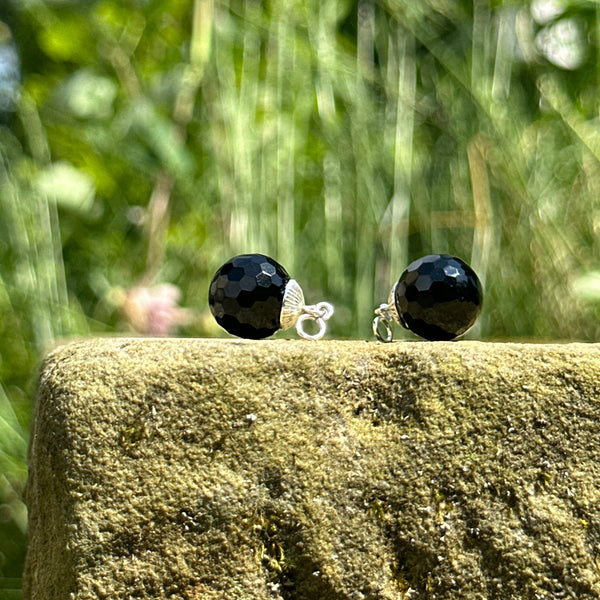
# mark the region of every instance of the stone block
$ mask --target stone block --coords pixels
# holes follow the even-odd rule
[[[49,355],[41,373],[31,440],[28,492],[30,541],[25,574],[26,597],[31,600],[154,599],[218,600],[256,600],[511,599],[600,598],[600,346],[592,344],[535,345],[468,342],[403,342],[388,344],[358,341],[97,339],[68,344]]]

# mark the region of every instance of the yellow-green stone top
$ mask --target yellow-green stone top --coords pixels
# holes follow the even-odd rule
[[[600,598],[600,345],[537,345],[464,342],[410,343],[140,339],[98,339],[68,344],[48,356],[41,374],[31,441],[29,486],[30,542],[24,581],[29,600],[155,599],[236,600],[548,599],[561,597]]]

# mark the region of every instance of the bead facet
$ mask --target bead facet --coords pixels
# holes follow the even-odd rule
[[[483,293],[481,283],[472,268],[459,258],[445,254],[426,255],[411,263],[401,276],[395,286],[394,299],[400,323],[418,335],[429,340],[452,340],[464,334],[475,322],[481,310]]]
[[[272,258],[261,254],[246,254],[234,257],[221,266],[213,277],[209,290],[209,306],[218,324],[231,334],[242,338],[259,339],[269,337],[281,328],[280,318],[285,289],[290,277],[284,268]]]

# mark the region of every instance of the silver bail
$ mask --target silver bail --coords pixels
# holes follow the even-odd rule
[[[321,302],[315,305],[306,305],[303,292],[296,280],[290,279],[285,288],[280,318],[281,329],[285,330],[295,326],[299,336],[305,339],[317,340],[322,338],[326,331],[327,325],[326,321],[334,314],[334,307],[329,303],[325,302]],[[309,334],[304,330],[303,325],[306,320],[315,320],[319,327],[319,331],[315,334]]]
[[[388,343],[393,341],[393,333],[391,323],[394,321],[401,324],[400,318],[396,308],[395,299],[396,282],[393,287],[389,295],[387,303],[383,303],[374,311],[376,316],[373,321],[373,333],[380,342]],[[379,327],[382,324],[385,329],[385,338],[381,333]]]

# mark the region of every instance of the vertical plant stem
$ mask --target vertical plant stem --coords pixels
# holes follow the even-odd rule
[[[391,224],[388,251],[390,270],[390,282],[396,279],[408,263],[408,233],[410,218],[410,211],[412,178],[414,111],[416,100],[416,69],[414,51],[414,37],[407,31],[401,29],[398,50],[397,64],[398,64],[394,150],[394,182],[393,195],[391,200],[390,215]]]
[[[364,318],[364,314],[370,314],[373,308],[373,284],[375,277],[375,241],[373,224],[380,220],[379,205],[382,201],[378,190],[373,184],[371,171],[374,161],[373,153],[375,149],[369,142],[373,134],[370,129],[372,105],[368,83],[372,75],[373,65],[373,46],[375,26],[374,14],[374,5],[368,0],[361,0],[358,7],[356,88],[351,119],[352,149],[355,166],[356,185],[355,189],[356,199],[354,219],[355,239],[354,323],[353,328],[364,333],[368,333],[370,325]]]
[[[493,246],[493,216],[489,180],[486,163],[476,138],[467,145],[467,153],[471,182],[475,220],[474,235],[471,259],[471,265],[477,273],[483,286],[485,287],[487,276],[487,270]]]
[[[346,266],[344,250],[344,200],[341,157],[342,151],[340,147],[334,148],[329,147],[323,158],[323,195],[325,228],[324,251],[328,290],[339,298],[346,296]],[[318,63],[318,73],[316,79],[317,109],[326,137],[335,141],[337,126],[336,122],[337,114],[333,80],[335,73],[338,50],[336,46],[336,19],[338,3],[333,1],[325,3],[320,3],[317,17],[318,21],[315,27],[316,33],[314,43],[316,47]]]
[[[173,120],[177,137],[185,141],[188,125],[192,118],[196,97],[210,56],[214,11],[214,0],[195,0],[193,5],[192,26],[189,61],[184,70],[174,105]],[[170,218],[170,209],[171,197],[175,182],[173,175],[163,167],[158,174],[149,202],[146,234],[148,242],[145,273],[142,279],[146,284],[154,278],[163,264]]]
[[[294,30],[290,23],[290,17],[285,7],[281,6],[278,12],[276,24],[277,39],[276,60],[276,84],[275,89],[276,105],[276,146],[275,172],[276,206],[277,256],[293,274],[296,270],[297,251],[295,205],[295,184],[297,119],[302,119],[295,106],[289,115],[284,104],[284,95],[288,94],[296,59],[296,39]],[[269,174],[271,180],[274,174]]]

